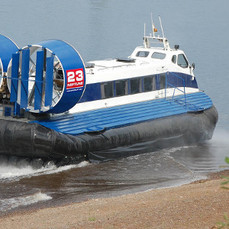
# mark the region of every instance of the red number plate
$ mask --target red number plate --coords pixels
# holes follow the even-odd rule
[[[67,77],[67,85],[66,89],[72,89],[82,87],[84,86],[84,73],[83,69],[74,69],[72,70],[68,70],[66,71]]]

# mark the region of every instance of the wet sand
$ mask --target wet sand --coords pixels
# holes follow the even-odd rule
[[[32,228],[53,228],[57,229],[70,228],[105,228],[109,229],[116,228],[128,228],[133,229],[138,228],[174,228],[179,229],[191,228],[195,229],[216,228],[216,223],[225,221],[224,216],[225,212],[229,217],[229,190],[223,189],[220,184],[223,180],[221,175],[229,176],[229,170],[219,173],[213,174],[206,180],[202,180],[178,187],[166,188],[139,193],[116,197],[89,200],[81,203],[74,203],[69,205],[52,208],[41,209],[27,212],[19,212],[0,218],[0,229],[12,229],[21,228],[25,229]]]

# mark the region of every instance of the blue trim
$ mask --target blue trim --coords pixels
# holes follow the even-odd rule
[[[37,52],[36,67],[35,85],[35,92],[34,105],[34,109],[36,110],[40,110],[41,108],[42,97],[43,79],[44,60],[44,50]]]
[[[168,85],[173,85],[176,87],[183,87],[183,80],[178,78],[180,77],[184,79],[186,87],[198,88],[196,81],[196,79],[192,80],[192,76],[190,75],[185,74],[181,73],[176,73],[170,72],[172,73],[168,73],[167,78],[168,87],[171,87]],[[79,103],[85,102],[94,101],[102,99],[101,92],[101,83],[96,83],[94,84],[88,84],[86,85],[86,89],[84,93],[82,98],[80,99]],[[166,75],[166,73],[164,73],[162,74],[152,75],[153,76],[155,77],[156,89],[156,90],[160,90],[160,79],[161,75]],[[144,77],[149,77],[150,75],[145,76],[139,77],[140,79],[141,77],[142,91],[143,92],[144,92],[144,88],[143,81]],[[130,79],[125,79],[128,80],[128,94],[131,94],[130,87]],[[115,81],[111,81],[113,82],[114,97],[116,96],[115,91]]]
[[[113,96],[116,97],[116,84],[114,80],[113,85]]]
[[[31,123],[37,123],[46,127],[62,133],[74,135],[82,134],[86,132],[93,131],[98,131],[121,127],[131,125],[138,123],[145,122],[152,120],[166,117],[176,115],[184,114],[190,112],[197,112],[202,111],[208,109],[213,105],[211,100],[206,94],[202,92],[187,94],[187,104],[184,105],[184,96],[177,96],[172,100],[160,99],[137,103],[107,108],[84,112],[78,114],[68,115],[64,115],[44,121],[31,121]]]
[[[46,71],[45,88],[45,106],[50,106],[52,105],[53,89],[53,72],[54,60],[54,56],[52,55],[51,57],[47,57],[46,60]]]
[[[11,59],[13,53],[16,53],[18,50],[18,48],[16,44],[7,37],[3,35],[0,34],[0,58],[2,62],[3,66],[3,72],[7,72],[8,65]]]
[[[183,80],[178,78],[179,77],[175,77],[174,74],[184,79],[186,87],[198,88],[198,86],[196,80],[197,79],[192,80],[192,76],[190,75],[185,74],[181,73],[172,72],[168,72],[168,83],[169,83],[177,87],[181,87],[185,86],[183,84]]]
[[[156,90],[160,90],[160,84],[159,75],[155,75],[156,79],[155,77],[156,81]]]
[[[101,88],[100,83],[97,83],[93,84],[88,84],[86,87],[86,89],[82,97],[79,102],[80,103],[89,101],[100,100],[101,98]]]
[[[19,62],[20,54],[18,53],[14,54],[12,54],[12,60],[11,77],[11,87],[10,102],[17,102],[18,90],[18,85],[19,69]]]
[[[43,66],[44,69],[46,69],[45,84],[45,106],[49,106],[51,108],[49,110],[45,109],[39,109],[40,103],[41,90],[35,95],[39,98],[34,105],[34,110],[38,110],[38,113],[46,112],[53,113],[61,113],[65,112],[69,110],[79,101],[83,94],[86,86],[86,77],[84,64],[82,59],[76,50],[71,46],[65,42],[60,40],[47,40],[49,41],[44,41],[35,45],[44,50],[44,59],[46,60],[47,66]],[[20,50],[21,57],[21,81],[17,82],[21,85],[21,94],[20,107],[28,110],[28,87],[29,73],[30,51],[30,47],[34,47],[30,45]],[[63,69],[64,84],[63,91],[58,101],[54,104],[52,104],[53,86],[53,67],[54,55],[56,55],[60,62]],[[52,55],[46,58],[46,48],[50,51]],[[42,74],[42,82],[40,76],[38,81],[35,79],[36,88],[37,86],[37,81],[43,83],[43,76]],[[41,64],[38,65],[39,71],[43,71]],[[0,36],[0,41],[4,38]],[[0,52],[2,47],[0,43]],[[19,68],[20,63],[16,66]],[[9,42],[6,38],[6,43]],[[0,55],[1,58],[1,52]]]
[[[22,50],[22,56],[21,73],[21,95],[20,108],[25,108],[26,110],[28,103],[28,87],[29,69],[29,65],[30,51],[29,49],[26,49]]]
[[[58,103],[49,110],[46,112],[53,113],[61,113],[67,111],[73,107],[80,99],[83,94],[85,86],[86,86],[86,77],[84,64],[82,59],[76,50],[71,46],[65,42],[60,40],[49,40],[38,43],[41,47],[48,49],[52,51],[52,53],[56,55],[60,61],[64,71],[64,75],[65,87],[61,97],[58,102]],[[80,71],[82,77],[82,75],[83,75],[81,83],[84,84],[81,86],[77,86],[78,82],[76,78],[77,78]],[[71,75],[73,80],[74,80],[73,86],[69,85],[69,88],[68,85],[68,75]],[[71,81],[70,84],[72,83]]]

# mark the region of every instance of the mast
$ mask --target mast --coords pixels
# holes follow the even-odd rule
[[[152,28],[153,36],[154,38],[155,36],[156,29],[153,21],[152,12],[151,15],[151,24]]]
[[[170,48],[168,40],[165,37],[164,30],[162,24],[162,22],[160,17],[159,15],[159,20],[161,29],[162,37],[158,35],[157,37],[156,35],[157,29],[154,24],[153,18],[152,17],[152,13],[151,15],[151,22],[152,34],[150,33],[151,34],[147,36],[146,33],[146,25],[144,22],[144,32],[143,43],[145,48],[150,48],[150,41],[156,41],[163,42],[163,45],[165,50],[169,50]]]
[[[159,15],[159,20],[162,34],[163,42],[165,50],[168,50],[170,48],[168,40],[165,38],[164,31],[162,24],[161,18]]]
[[[146,35],[146,25],[144,22],[144,32],[143,43],[145,48],[150,48],[149,40],[147,36]]]

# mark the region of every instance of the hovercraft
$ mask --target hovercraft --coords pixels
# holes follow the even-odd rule
[[[11,40],[0,34],[0,63],[1,67],[0,110],[0,155],[23,157],[34,159],[40,158],[45,161],[51,160],[58,163],[75,163],[86,159],[91,160],[108,160],[153,151],[167,147],[184,145],[196,143],[211,139],[218,117],[217,111],[209,97],[199,89],[194,74],[194,64],[190,64],[184,52],[176,45],[171,49],[168,41],[164,36],[163,28],[161,24],[162,36],[156,35],[157,31],[152,23],[152,34],[143,38],[143,46],[136,47],[132,54],[127,58],[120,58],[104,60],[92,61],[85,65],[79,53],[69,44],[60,40],[49,40],[26,46],[21,49]]]

